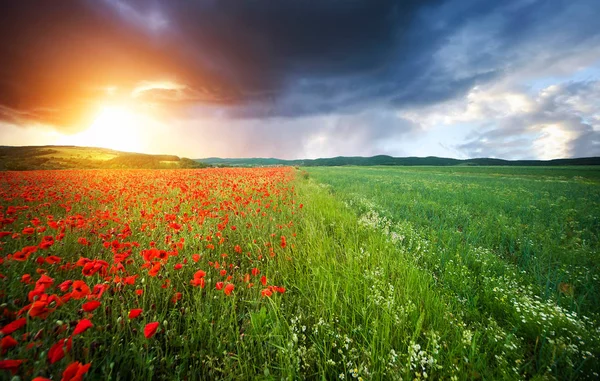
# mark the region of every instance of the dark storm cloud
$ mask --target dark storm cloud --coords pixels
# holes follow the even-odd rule
[[[79,123],[93,103],[104,96],[102,86],[117,85],[126,93],[143,81],[168,80],[184,85],[184,89],[150,89],[142,98],[152,102],[178,104],[187,109],[192,104],[227,104],[225,115],[237,118],[291,117],[335,113],[349,114],[376,107],[403,108],[434,104],[463,94],[476,85],[500,78],[533,55],[545,54],[550,61],[568,50],[583,46],[599,33],[597,19],[600,3],[594,0],[570,1],[555,0],[539,1],[413,0],[331,0],[313,1],[291,0],[194,0],[65,0],[58,2],[24,0],[3,6],[0,16],[0,57],[4,58],[0,70],[0,117],[18,122],[34,119],[57,125],[71,125]]]

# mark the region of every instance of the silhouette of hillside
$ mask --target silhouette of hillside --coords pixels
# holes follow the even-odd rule
[[[155,155],[124,152],[101,148],[70,146],[26,146],[20,147],[0,146],[0,170],[31,170],[54,169],[107,169],[111,168],[132,169],[140,168],[151,169],[184,168],[202,168],[206,165],[193,160],[172,155]]]
[[[392,166],[447,166],[462,165],[485,166],[558,166],[581,165],[600,165],[600,157],[577,158],[571,159],[539,160],[507,160],[491,158],[458,159],[434,157],[395,157],[384,155],[378,155],[370,157],[339,157],[327,158],[292,160],[285,160],[273,158],[212,158],[197,159],[197,161],[205,164],[217,166],[239,166],[243,167],[266,166],[274,166],[278,165],[289,166],[345,166],[349,165],[362,166],[379,166],[383,165]]]

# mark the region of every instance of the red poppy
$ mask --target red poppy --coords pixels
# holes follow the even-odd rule
[[[224,283],[222,282],[217,282],[215,286],[217,290],[219,290],[223,289],[224,285]]]
[[[79,362],[73,362],[66,368],[62,375],[61,381],[82,381],[85,373],[87,373],[92,363],[90,363],[83,365]]]
[[[1,329],[0,330],[1,334],[8,335],[21,328],[26,325],[28,319],[24,318],[20,318],[8,324]]]
[[[89,301],[91,302],[87,302],[82,305],[82,309],[86,312],[91,312],[98,308],[101,304],[101,302],[97,301]]]
[[[53,345],[48,352],[48,360],[49,360],[52,365],[56,362],[61,360],[65,356],[64,345],[65,339],[63,338]]]
[[[144,334],[146,338],[150,338],[154,336],[159,326],[159,322],[153,322],[146,324],[146,325],[144,329]]]
[[[11,336],[4,336],[0,342],[0,348],[3,355],[6,351],[6,350],[14,347],[17,346],[18,342]]]
[[[75,336],[84,332],[88,329],[94,326],[93,325],[88,319],[81,319],[78,323],[74,330],[72,335]]]
[[[194,279],[190,281],[190,284],[197,287],[198,286],[200,286],[202,288],[206,287],[205,286],[205,279],[203,278],[194,278]]]
[[[157,275],[161,268],[161,264],[160,262],[156,262],[152,267],[148,274],[153,277]]]
[[[171,300],[173,304],[174,303],[177,303],[177,301],[181,300],[182,296],[182,293],[180,292],[176,292],[174,296],[173,296]]]
[[[71,280],[67,280],[63,282],[57,287],[63,292],[67,292],[70,288],[73,283],[73,281]]]
[[[257,276],[260,272],[261,271],[257,268],[253,268],[251,272],[253,276]]]
[[[263,275],[260,279],[261,284],[264,286],[267,284],[267,280],[266,276]]]
[[[53,381],[47,378],[38,376],[39,377],[35,377],[32,381]]]
[[[132,276],[128,276],[124,278],[123,279],[124,283],[129,285],[133,285],[135,282],[135,281],[138,276],[139,275],[134,275]]]
[[[50,313],[54,311],[56,309],[52,308],[48,308],[48,303],[47,301],[43,301],[39,300],[41,301],[36,301],[31,304],[28,313],[32,318],[37,317],[41,318],[42,319],[46,319]]]
[[[80,280],[75,280],[72,285],[73,289],[71,296],[75,299],[81,299],[85,297],[90,294],[90,290],[86,283],[84,281]]]
[[[231,294],[235,287],[233,284],[229,283],[224,287],[224,292],[226,295],[230,295]]]
[[[0,370],[9,370],[13,375],[17,373],[18,369],[23,362],[25,360],[0,360]]]
[[[266,297],[271,297],[272,295],[272,291],[268,288],[261,290],[261,296]]]
[[[143,309],[132,309],[131,311],[130,309],[129,316],[128,314],[129,319],[133,319],[138,317],[143,311]]]

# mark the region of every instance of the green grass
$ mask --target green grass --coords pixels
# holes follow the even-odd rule
[[[467,167],[389,168],[310,168],[310,178],[328,185],[331,194],[354,210],[364,224],[384,233],[410,257],[414,266],[435,277],[436,288],[458,302],[465,321],[478,339],[481,350],[500,356],[499,363],[514,366],[525,376],[544,375],[568,379],[597,372],[599,298],[600,171],[594,168],[495,168]],[[494,347],[494,333],[489,332],[490,326],[497,327],[514,336],[510,344],[516,346],[513,360],[503,359],[506,349]]]

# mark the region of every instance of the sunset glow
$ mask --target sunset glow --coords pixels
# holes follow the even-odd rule
[[[143,143],[144,126],[144,122],[147,121],[147,117],[139,115],[121,106],[106,106],[101,108],[94,120],[88,129],[74,135],[68,135],[58,140],[56,144],[87,146],[94,147],[108,148],[122,151],[135,152],[143,152],[146,148]]]

